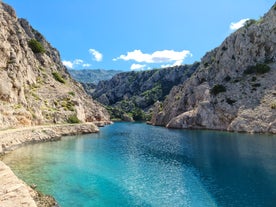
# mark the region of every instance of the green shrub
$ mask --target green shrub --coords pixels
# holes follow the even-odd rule
[[[70,100],[64,100],[60,102],[60,104],[64,109],[65,110],[71,111],[75,111],[74,105],[72,101]]]
[[[251,80],[252,82],[253,80],[253,82],[257,80],[257,79],[254,75]]]
[[[256,70],[257,75],[258,74],[262,74],[266,73],[270,71],[270,67],[268,65],[264,64],[258,64],[255,66]]]
[[[55,72],[52,73],[52,74],[55,79],[56,80],[64,84],[65,82],[65,80],[61,77],[59,73]]]
[[[34,53],[44,53],[45,51],[45,50],[42,44],[35,39],[30,39],[32,40],[29,40],[28,44],[30,48],[31,48]]]
[[[135,108],[131,113],[134,120],[137,121],[142,121],[146,120],[145,113],[139,108]]]
[[[262,85],[259,83],[254,83],[256,84],[252,84],[252,87],[260,87]]]
[[[76,115],[72,115],[68,117],[67,122],[72,124],[76,123],[80,123],[81,122]]]
[[[246,27],[244,28],[247,28],[252,25],[256,23],[257,21],[253,19],[250,19],[246,21],[244,26]]]
[[[225,86],[218,84],[216,85],[214,85],[210,92],[212,93],[210,94],[216,95],[222,92],[226,92],[226,90]]]
[[[276,102],[273,102],[271,105],[271,109],[276,109]]]
[[[232,79],[231,78],[228,74],[224,79],[224,81],[228,82]]]
[[[270,67],[269,66],[265,64],[259,64],[261,63],[257,64],[254,66],[249,66],[244,72],[244,74],[262,74],[266,73],[270,71]]]
[[[70,92],[68,92],[68,94],[74,97],[75,95],[76,94],[72,91]]]

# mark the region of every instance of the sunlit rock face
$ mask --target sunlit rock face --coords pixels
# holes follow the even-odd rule
[[[84,91],[81,85],[72,80],[66,69],[61,62],[59,52],[46,41],[42,34],[32,28],[26,20],[22,19],[18,19],[14,10],[6,4],[0,2],[0,24],[1,28],[0,33],[0,124],[1,128],[6,128],[20,126],[25,126],[50,123],[64,123],[72,120],[72,117],[82,122],[89,121],[104,121],[109,120],[109,116],[105,110],[97,103],[92,100]]]
[[[151,121],[155,125],[161,125],[173,128],[199,128],[260,133],[276,133],[276,23],[276,8],[275,4],[268,13],[264,17],[257,21],[251,20],[247,22],[245,26],[241,28],[229,36],[220,46],[209,52],[202,59],[200,65],[192,77],[179,86],[173,88],[161,107],[157,104]]]

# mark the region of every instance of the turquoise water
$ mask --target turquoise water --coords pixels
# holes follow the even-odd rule
[[[54,196],[62,207],[93,206],[100,207],[104,206],[111,207],[137,206],[170,207],[225,207],[232,206],[253,207],[276,206],[276,136],[254,135],[208,131],[174,130],[137,123],[117,123],[103,128],[99,134],[95,134],[70,137],[64,137],[62,141],[32,145],[16,150],[3,159],[14,171],[21,178],[29,184],[35,183],[41,191]]]

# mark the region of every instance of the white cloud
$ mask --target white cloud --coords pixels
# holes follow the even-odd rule
[[[131,65],[130,69],[133,70],[143,70],[146,66],[147,65],[135,64],[135,63]]]
[[[230,25],[230,29],[233,31],[237,30],[245,25],[246,21],[250,20],[247,18],[245,19],[241,19],[240,21],[236,22],[232,22]]]
[[[73,62],[64,60],[63,62],[62,60],[63,65],[67,67],[68,68],[72,69],[73,67]]]
[[[76,59],[72,61],[68,61],[66,60],[62,61],[63,65],[70,69],[76,68],[74,67],[76,66],[89,67],[92,65],[87,63],[86,63],[82,60],[80,59]]]
[[[181,65],[183,61],[179,60],[179,61],[174,62],[176,63],[171,64],[161,65],[161,68],[165,68],[177,66]]]
[[[75,59],[73,62],[73,64],[78,65],[82,64],[84,61],[80,59]]]
[[[103,57],[103,55],[98,51],[94,49],[89,49],[89,53],[92,55],[94,60],[98,62],[102,61]]]
[[[81,66],[85,67],[86,67],[86,68],[91,66],[91,64],[86,63]]]
[[[187,50],[180,51],[180,52],[172,50],[168,50],[156,51],[151,54],[144,53],[140,50],[135,50],[131,52],[126,53],[128,54],[126,55],[121,55],[117,58],[114,58],[113,61],[121,60],[128,61],[132,60],[140,63],[142,62],[149,63],[164,63],[175,62],[178,64],[182,64],[186,57],[187,58],[188,56],[192,56],[191,52]]]

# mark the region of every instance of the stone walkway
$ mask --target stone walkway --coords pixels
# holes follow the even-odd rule
[[[35,193],[29,186],[28,186],[22,181],[17,178],[15,174],[11,171],[11,169],[2,162],[0,160],[0,207],[35,207],[37,206],[35,202],[32,197],[32,194],[34,197]]]

